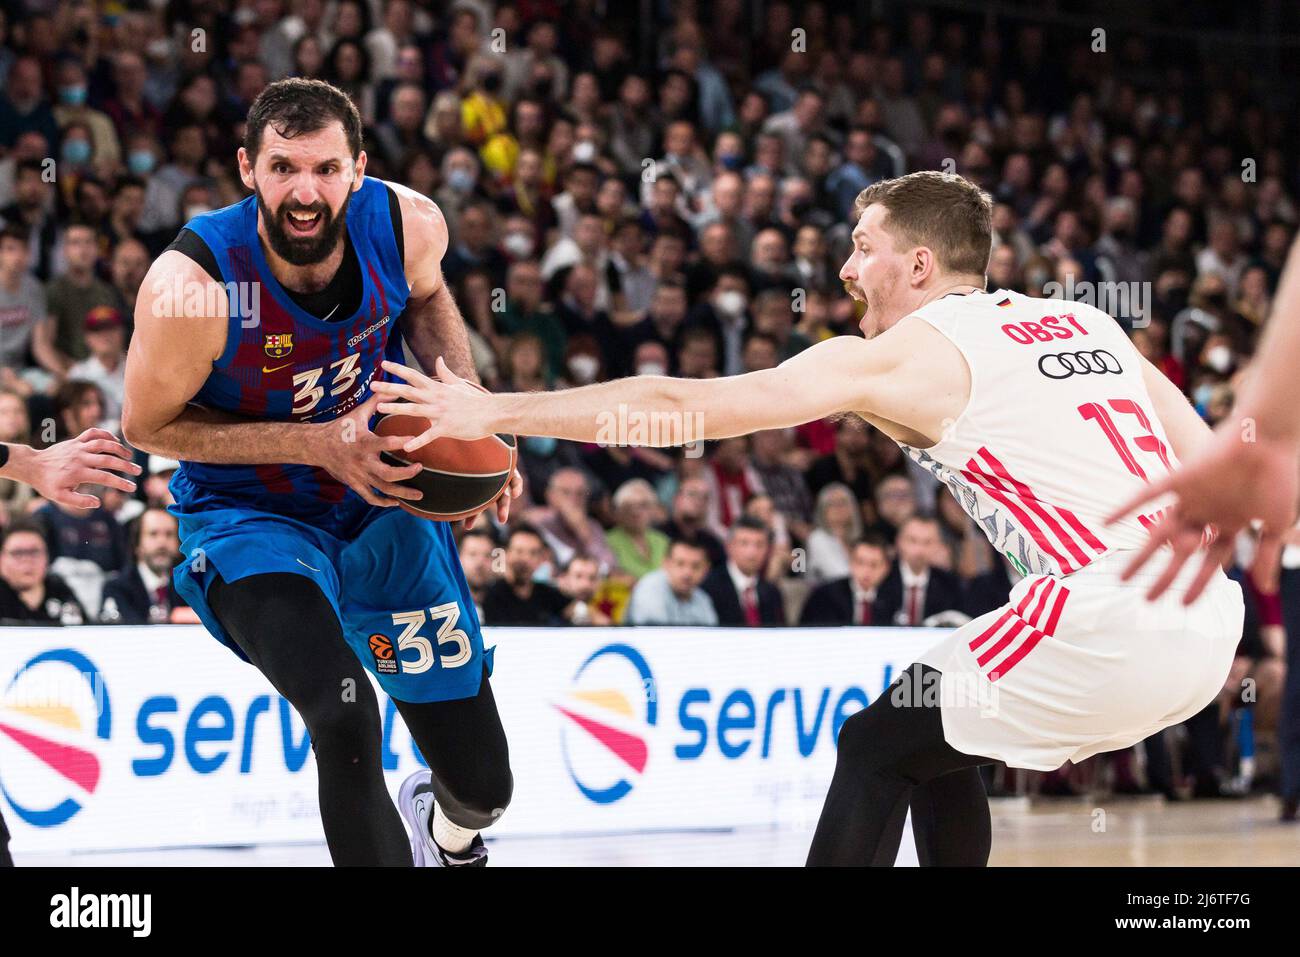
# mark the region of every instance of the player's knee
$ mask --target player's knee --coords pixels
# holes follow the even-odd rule
[[[331,759],[355,763],[379,759],[382,734],[382,726],[376,708],[363,706],[358,702],[339,702],[316,705],[302,715],[309,732],[319,762],[324,754]]]
[[[462,826],[480,829],[490,826],[503,814],[510,803],[513,791],[513,777],[508,765],[498,767],[477,769],[475,774],[457,779],[441,780],[448,817],[454,822]]]
[[[879,712],[882,707],[888,706],[888,702],[882,698],[872,705],[852,715],[846,719],[841,727],[837,741],[837,750],[840,761],[851,760],[858,764],[874,763],[884,731]]]

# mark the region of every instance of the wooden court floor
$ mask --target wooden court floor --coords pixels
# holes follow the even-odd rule
[[[1072,799],[1004,799],[991,801],[993,833],[992,866],[1300,866],[1300,824],[1278,822],[1279,802],[1272,796],[1239,800],[1208,800],[1169,803],[1159,799],[1136,798]]]

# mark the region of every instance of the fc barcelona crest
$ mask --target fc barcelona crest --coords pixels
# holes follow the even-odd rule
[[[264,334],[264,350],[267,356],[276,359],[287,357],[293,350],[292,333],[283,333],[279,334]]]

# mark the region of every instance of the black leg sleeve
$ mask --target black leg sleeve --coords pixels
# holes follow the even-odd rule
[[[462,827],[480,830],[495,822],[509,804],[513,787],[506,736],[496,707],[486,668],[479,690],[473,698],[427,703],[395,702],[413,738],[430,768],[435,799],[449,820]]]
[[[382,722],[376,696],[362,665],[344,640],[341,624],[328,600],[312,580],[289,572],[254,575],[229,584],[218,577],[209,588],[209,603],[221,624],[254,664],[297,711],[308,729],[317,763],[320,812],[326,839],[334,865],[411,865],[412,859],[404,827],[388,792],[383,775],[381,754]]]

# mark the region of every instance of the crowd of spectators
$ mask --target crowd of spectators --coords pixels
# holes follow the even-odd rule
[[[644,372],[706,378],[771,367],[827,336],[858,333],[856,304],[838,286],[854,197],[873,182],[916,169],[950,169],[985,187],[996,201],[989,286],[1030,294],[1104,297],[1139,349],[1181,387],[1211,424],[1226,414],[1265,317],[1300,216],[1286,111],[1257,74],[1209,51],[1114,29],[1100,51],[1094,30],[906,7],[869,21],[838,4],[684,0],[642,4],[377,0],[213,0],[104,4],[8,0],[0,19],[0,440],[45,445],[93,425],[117,429],[136,293],[149,264],[190,217],[244,198],[234,161],[249,103],[268,82],[287,75],[325,78],[348,92],[363,113],[369,174],[403,183],[438,201],[452,238],[442,268],[468,324],[478,376],[493,390],[546,390]],[[1017,575],[954,503],[885,436],[853,417],[680,450],[594,446],[524,436],[519,456],[527,487],[506,528],[487,522],[462,537],[460,558],[486,624],[910,625],[958,623],[1001,604]],[[176,463],[151,459],[138,498],[108,492],[99,511],[75,514],[0,481],[0,618],[61,622],[193,620],[166,580],[180,553],[165,480]],[[1263,637],[1242,652],[1250,667],[1279,660],[1277,598],[1251,589]]]

